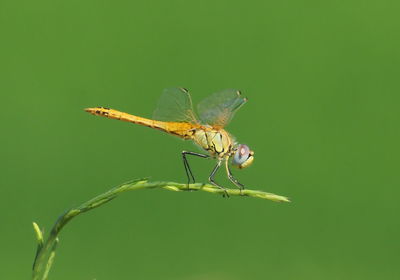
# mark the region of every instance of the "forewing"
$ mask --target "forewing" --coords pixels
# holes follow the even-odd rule
[[[156,120],[165,121],[198,123],[193,108],[190,93],[186,89],[180,88],[169,88],[164,90],[161,96],[157,107],[153,114],[153,118]]]
[[[242,97],[240,91],[231,89],[218,92],[213,94],[202,101],[197,106],[200,119],[203,123],[218,127],[225,127],[230,121],[233,117],[235,113],[243,104],[247,102],[247,98]]]

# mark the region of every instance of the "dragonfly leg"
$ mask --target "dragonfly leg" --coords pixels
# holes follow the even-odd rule
[[[225,162],[225,165],[227,173],[229,180],[239,188],[240,192],[240,194],[243,189],[244,189],[244,185],[237,180],[233,175],[229,167],[229,165],[228,158]]]
[[[193,152],[183,151],[182,152],[182,157],[185,169],[186,174],[188,179],[188,185],[189,185],[192,179],[193,183],[195,183],[195,179],[187,159],[186,155],[191,155],[200,157],[204,158],[208,158],[210,156],[202,154]]]
[[[221,160],[219,160],[217,164],[212,171],[208,179],[210,183],[216,186],[224,191],[223,197],[229,197],[229,195],[226,188],[225,188],[214,181],[214,176],[219,168],[220,168],[221,164]]]

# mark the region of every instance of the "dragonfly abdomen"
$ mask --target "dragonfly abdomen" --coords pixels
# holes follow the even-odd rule
[[[138,124],[152,128],[158,129],[173,135],[186,139],[191,139],[193,136],[196,127],[193,124],[181,122],[166,122],[155,120],[145,118],[133,115],[109,108],[100,107],[88,108],[84,111],[91,113],[91,114],[119,120],[133,123]]]

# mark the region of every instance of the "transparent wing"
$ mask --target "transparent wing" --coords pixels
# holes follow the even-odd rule
[[[194,113],[190,94],[186,89],[180,88],[169,88],[164,90],[160,99],[157,107],[153,114],[153,117],[155,120],[166,121],[183,122],[198,123],[195,113]]]
[[[233,117],[235,113],[243,104],[247,102],[247,98],[242,97],[240,91],[232,89],[228,89],[220,92],[215,93],[205,99],[199,103],[197,107],[200,118],[201,121],[205,123],[213,126],[224,127],[228,124]]]

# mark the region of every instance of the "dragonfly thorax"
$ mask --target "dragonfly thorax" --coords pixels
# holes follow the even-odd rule
[[[220,158],[226,157],[231,155],[232,151],[233,144],[233,140],[229,133],[222,129],[215,129],[211,127],[207,126],[203,126],[196,130],[193,136],[194,142],[204,149],[208,151],[212,156]]]

